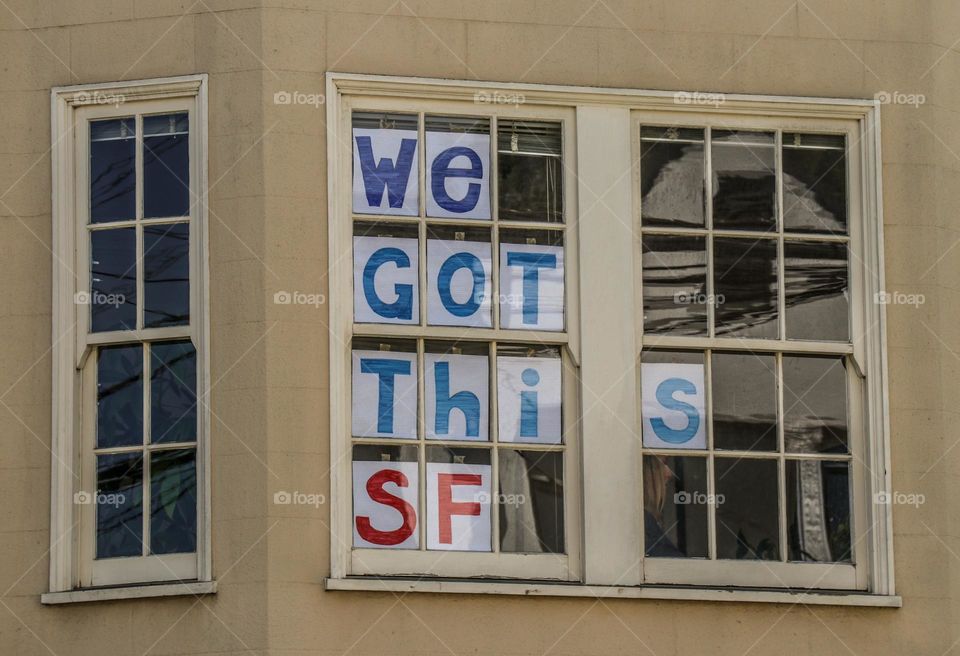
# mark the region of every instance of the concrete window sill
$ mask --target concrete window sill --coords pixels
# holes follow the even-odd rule
[[[339,579],[327,578],[324,586],[328,590],[406,593],[410,592],[575,597],[611,599],[619,598],[675,600],[753,602],[900,608],[903,600],[896,595],[876,595],[865,593],[740,589],[702,588],[660,586],[630,587],[593,585],[569,583],[527,582],[483,580],[416,579],[376,577],[348,577]]]
[[[210,594],[215,594],[217,589],[217,581],[194,581],[190,582],[163,583],[112,587],[82,589],[60,592],[49,592],[41,595],[41,603],[47,605],[54,605],[114,600]]]

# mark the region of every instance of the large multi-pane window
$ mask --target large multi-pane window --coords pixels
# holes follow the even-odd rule
[[[75,93],[72,164],[76,176],[75,203],[73,306],[76,351],[72,356],[79,382],[77,400],[79,421],[73,447],[79,469],[69,472],[75,481],[72,514],[78,520],[71,544],[79,557],[62,587],[87,587],[142,582],[195,580],[201,576],[199,557],[202,549],[202,462],[205,400],[201,396],[203,327],[201,246],[200,129],[195,91],[200,82],[190,81],[191,95],[108,105],[82,100],[101,96]]]

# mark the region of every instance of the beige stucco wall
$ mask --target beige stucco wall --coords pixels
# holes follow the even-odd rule
[[[0,5],[0,319],[0,649],[3,654],[491,654],[942,654],[957,646],[960,560],[960,449],[951,422],[960,416],[960,236],[960,114],[960,3],[945,0],[429,0],[4,0]],[[890,410],[894,490],[926,495],[923,507],[894,507],[896,579],[902,610],[746,604],[323,592],[322,579],[329,570],[328,510],[272,504],[276,489],[328,493],[328,397],[326,308],[274,305],[277,290],[326,293],[325,113],[321,107],[274,105],[276,90],[323,93],[326,70],[524,82],[864,98],[881,91],[925,94],[923,106],[887,105],[882,110],[886,274],[888,290],[925,294],[925,305],[888,307]],[[49,532],[51,239],[49,88],[59,85],[197,73],[209,73],[210,268],[212,393],[213,559],[220,592],[214,596],[43,607],[38,597],[47,589]]]

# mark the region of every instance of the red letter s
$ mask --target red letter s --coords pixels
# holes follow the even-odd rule
[[[395,470],[382,470],[371,476],[366,483],[366,490],[371,500],[394,508],[403,516],[403,523],[399,528],[389,531],[381,531],[372,527],[369,517],[361,516],[356,517],[356,525],[361,537],[368,542],[379,545],[392,546],[402,543],[412,535],[416,527],[416,511],[410,503],[386,491],[384,485],[390,482],[394,483],[399,487],[407,487],[409,483],[408,479],[402,472]]]

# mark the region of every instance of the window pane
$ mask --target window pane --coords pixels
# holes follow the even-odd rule
[[[485,343],[465,341],[461,342],[450,342],[426,340],[424,344],[423,369],[425,435],[427,439],[488,441],[490,413],[490,369],[489,346]]]
[[[846,182],[845,137],[838,135],[817,135],[784,133],[783,138],[782,164],[783,168],[783,193],[785,230],[792,231],[842,233],[847,233],[847,205]]]
[[[498,441],[502,443],[511,442],[521,443],[558,444],[562,442],[562,369],[560,349],[555,347],[539,347],[531,345],[497,345],[498,423]]]
[[[645,234],[643,238],[643,261],[644,328],[645,332],[696,335],[707,335],[706,253],[706,241],[701,237],[664,236]]]
[[[107,346],[98,348],[97,371],[97,448],[103,448],[143,444],[143,388],[142,375],[143,363],[142,346],[137,344],[126,346]]]
[[[821,453],[847,453],[847,409],[846,372],[844,360],[840,358],[797,356],[783,356],[784,395],[784,421],[785,449],[790,452]]]
[[[105,558],[142,555],[143,510],[142,506],[143,466],[142,453],[102,455],[97,457],[96,536],[96,558]]]
[[[90,306],[92,332],[136,329],[136,236],[134,227],[109,230],[98,230],[91,233],[91,291],[88,299]]]
[[[564,553],[564,545],[563,452],[523,451],[501,449],[498,454],[499,461],[500,509],[500,547],[503,552]]]
[[[189,177],[188,113],[143,117],[143,190],[144,218],[187,216],[190,210]]]
[[[154,343],[151,347],[151,443],[191,442],[196,440],[197,421],[196,376],[196,354],[192,343],[188,340],[184,341]]]
[[[646,455],[643,459],[644,520],[645,554],[650,557],[691,557],[704,558],[708,556],[708,492],[706,458]]]
[[[169,225],[145,226],[143,230],[144,236],[144,327],[156,327],[189,324],[190,305],[189,256],[189,224],[181,223]]]
[[[565,326],[565,254],[562,230],[531,230],[503,228],[500,232],[500,244],[499,263],[500,272],[499,285],[500,323],[502,328],[531,330],[562,331]]]
[[[129,118],[90,122],[90,221],[94,223],[136,218],[135,155],[135,119]]]
[[[426,188],[426,215],[432,217],[486,220],[491,219],[490,182],[490,169],[491,147],[489,119],[463,116],[426,116],[425,122]]]
[[[714,242],[714,291],[716,298],[716,335],[721,336],[732,336],[758,338],[778,338],[777,308],[778,299],[777,278],[777,245],[774,240],[760,239],[756,240],[744,239],[716,238]]]
[[[704,227],[704,135],[702,129],[643,127],[641,133],[641,165],[642,222],[644,226],[665,226]]]
[[[734,353],[714,352],[712,356],[713,429],[715,449],[777,451],[776,374],[775,356],[749,353]]]
[[[641,400],[642,442],[644,447],[663,449],[707,449],[705,354],[701,351],[644,350],[641,355]]]
[[[786,465],[786,503],[788,519],[789,560],[815,562],[851,562],[851,536],[852,532],[850,506],[849,463],[845,462],[807,460],[787,460]]]
[[[420,481],[417,446],[354,445],[353,450],[353,547],[369,548],[417,549],[420,544],[420,518],[419,497]],[[281,492],[274,495],[274,502],[286,504],[293,503],[289,493]]]
[[[492,550],[491,527],[492,475],[490,450],[485,449],[433,446],[427,448],[426,476],[427,504],[427,548],[434,550],[451,550],[487,552]]]
[[[563,170],[561,157],[562,151],[562,138],[560,124],[554,123],[503,120],[498,124],[498,186],[499,218],[505,220],[518,220],[563,222],[563,201],[562,192]]]
[[[713,227],[719,229],[770,230],[776,229],[776,179],[774,137],[772,133],[715,130],[712,135],[713,199]]]
[[[492,287],[492,253],[490,229],[486,228],[470,228],[447,226],[430,226],[427,232],[427,319],[429,325],[444,325],[483,328],[492,327],[491,308]]]
[[[717,494],[716,527],[717,557],[721,559],[768,560],[780,560],[779,550],[778,463],[774,459],[715,458],[715,477]]]
[[[826,340],[845,341],[849,338],[848,319],[849,310],[848,295],[847,246],[841,243],[801,242],[786,241],[784,245],[786,310],[786,325],[787,337],[791,339]]]
[[[187,553],[196,551],[197,495],[195,449],[160,450],[151,454],[150,552],[154,554]]]

